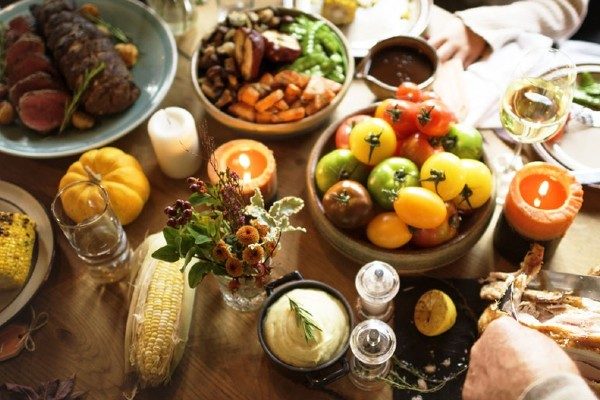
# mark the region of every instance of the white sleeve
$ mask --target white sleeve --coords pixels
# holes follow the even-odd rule
[[[593,393],[582,377],[578,375],[570,373],[561,373],[540,379],[529,386],[518,399],[521,400],[597,400],[597,398]]]
[[[487,41],[492,49],[496,49],[513,40],[521,33],[525,31],[544,35],[556,40],[561,40],[570,37],[580,26],[587,12],[588,0],[520,0],[507,5],[477,7],[460,11],[456,13],[468,27]]]

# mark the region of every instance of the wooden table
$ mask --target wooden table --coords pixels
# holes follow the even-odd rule
[[[61,232],[56,229],[58,242],[52,273],[30,305],[38,312],[47,312],[50,317],[49,323],[34,335],[36,351],[25,351],[16,358],[0,364],[0,382],[14,382],[29,385],[77,373],[77,387],[90,393],[89,399],[120,399],[124,365],[123,342],[128,305],[128,283],[102,287],[95,284],[86,273],[86,266],[78,259]],[[169,386],[158,389],[141,391],[138,399],[327,399],[326,395],[308,389],[284,376],[274,367],[263,353],[256,336],[257,313],[241,314],[224,307],[215,279],[210,276],[198,287],[193,321],[187,351]],[[293,221],[307,228],[307,234],[288,234],[283,241],[283,251],[274,259],[277,276],[297,268],[305,277],[322,281],[338,289],[352,302],[356,297],[353,278],[360,267],[335,251],[317,232],[306,210]],[[140,217],[126,228],[131,245],[137,246],[147,234],[161,230],[165,223],[163,208],[175,199],[187,196],[186,182],[167,178],[159,170],[146,131],[146,123],[113,144],[139,159],[152,185],[152,193]],[[597,233],[600,229],[600,190],[586,190],[583,208],[546,269],[583,273],[600,262],[600,250]],[[33,160],[0,154],[0,178],[21,185],[48,207],[56,191],[59,179],[76,157],[47,160]],[[322,129],[318,129],[311,134],[267,143],[274,151],[278,166],[280,187],[278,194],[305,197],[304,176],[308,153]],[[485,234],[474,248],[460,260],[431,274],[435,276],[473,278],[485,276],[493,269],[509,270],[514,268],[495,254],[490,240],[496,216]],[[182,42],[177,77],[162,106],[180,106],[189,109],[200,122],[205,118],[191,84],[189,50],[197,42],[188,38]],[[372,103],[374,98],[362,82],[354,82],[332,120]],[[390,399],[390,389],[371,394],[358,392],[345,377],[331,386],[352,399]],[[208,118],[208,129],[219,143],[235,138],[237,134]],[[485,131],[486,151],[491,155],[510,150],[492,133]],[[25,320],[30,316],[26,309],[18,318]],[[198,174],[205,175],[204,166]]]

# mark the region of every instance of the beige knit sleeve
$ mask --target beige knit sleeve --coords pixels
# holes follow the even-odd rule
[[[505,5],[476,7],[462,11],[456,13],[470,29],[485,39],[494,50],[513,40],[524,31],[542,34],[556,40],[566,39],[576,31],[586,15],[588,0],[521,0]]]

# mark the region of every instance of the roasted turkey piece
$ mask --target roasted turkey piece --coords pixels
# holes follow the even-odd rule
[[[74,3],[70,0],[44,0],[43,4],[32,6],[32,12],[46,39],[46,45],[51,51],[67,84],[72,91],[76,91],[82,83],[86,70],[90,70],[102,63],[106,64],[104,70],[94,78],[90,86],[83,94],[81,103],[84,109],[90,114],[98,116],[117,113],[129,108],[139,97],[140,91],[133,81],[133,77],[125,64],[114,48],[110,37],[102,32],[92,23],[76,12]]]
[[[515,291],[519,292],[516,297],[522,296],[523,301],[516,305],[519,323],[537,330],[549,336],[564,348],[572,348],[592,351],[600,354],[600,302],[587,298],[575,296],[568,293],[525,289],[527,284],[538,274],[542,265],[543,253],[543,246],[534,245],[521,264],[520,270],[514,273],[515,277]],[[499,300],[507,288],[506,278],[512,274],[492,272],[481,289],[480,296],[486,300]],[[506,314],[498,309],[495,302],[487,308],[479,319],[479,328],[482,332],[492,320]]]

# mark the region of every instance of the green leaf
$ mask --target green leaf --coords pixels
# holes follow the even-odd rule
[[[254,194],[251,198],[250,201],[250,205],[253,206],[260,208],[265,208],[265,205],[264,200],[260,191],[257,187]]]
[[[301,198],[288,196],[281,199],[275,202],[270,209],[268,213],[276,219],[280,218],[283,216],[290,216],[296,214],[301,211],[304,206],[304,202]]]
[[[181,240],[179,244],[179,253],[181,257],[184,257],[194,245],[194,238],[190,235],[186,235],[184,236],[180,236]]]
[[[183,268],[185,268],[190,262],[194,256],[197,250],[195,246],[192,246],[187,252],[184,261]]]
[[[152,255],[153,258],[169,262],[174,262],[180,260],[180,255],[178,251],[174,246],[170,245],[166,245],[153,252]]]
[[[208,242],[212,242],[212,239],[208,236],[200,233],[190,227],[188,230],[189,234],[193,237],[195,245],[201,245]]]
[[[207,274],[211,272],[211,263],[204,261],[197,261],[190,269],[188,275],[188,280],[190,288],[194,288],[200,284],[204,278]]]
[[[200,204],[210,205],[214,205],[218,204],[218,200],[207,194],[205,194],[193,193],[193,194],[189,196],[188,200],[193,206],[202,205]]]
[[[176,244],[177,237],[181,236],[179,230],[168,226],[163,229],[163,235],[165,239],[167,244],[170,245],[175,246]]]

